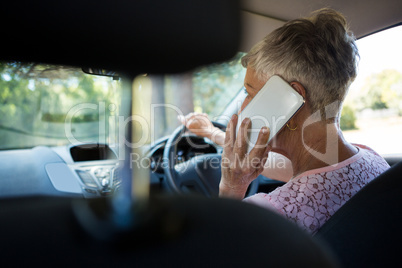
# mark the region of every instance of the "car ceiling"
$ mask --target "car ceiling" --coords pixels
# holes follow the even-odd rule
[[[252,45],[260,40],[271,31],[282,24],[286,21],[301,17],[307,16],[313,11],[321,8],[328,7],[332,8],[344,14],[348,21],[352,32],[359,38],[402,22],[402,1],[398,0],[296,0],[244,0],[242,3],[244,32],[243,33],[243,41],[241,45],[241,50],[246,51],[250,49]],[[252,34],[250,29],[254,29]]]
[[[0,56],[1,60],[11,60],[34,61],[97,67],[108,69],[123,69],[134,73],[155,72],[173,72],[187,70],[199,65],[228,59],[234,55],[236,51],[247,51],[270,32],[288,20],[308,15],[312,11],[325,7],[331,7],[343,13],[347,18],[353,31],[358,38],[402,22],[402,0],[241,0],[242,20],[242,31],[239,30],[238,17],[238,1],[230,0],[214,0],[136,1],[114,0],[112,9],[109,1],[90,0],[86,1],[76,0],[65,1],[41,0],[36,1],[22,0],[4,2],[2,8],[8,11],[0,19],[7,28],[2,37],[5,41]],[[132,64],[139,61],[141,64]]]

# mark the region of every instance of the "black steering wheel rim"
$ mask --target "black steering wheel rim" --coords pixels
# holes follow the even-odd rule
[[[219,184],[221,176],[220,170],[221,156],[220,154],[206,154],[194,157],[181,164],[177,164],[177,145],[186,131],[186,127],[182,125],[175,129],[175,130],[168,139],[164,149],[163,164],[164,173],[166,178],[167,184],[172,191],[179,194],[184,194],[189,187],[197,193],[200,193],[208,197],[216,197],[219,193]],[[250,185],[246,195],[248,196],[256,193],[258,188],[258,179],[255,179]],[[225,131],[226,126],[218,122],[212,121],[213,125]]]

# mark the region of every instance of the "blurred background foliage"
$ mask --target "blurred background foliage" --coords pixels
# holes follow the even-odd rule
[[[356,121],[366,113],[370,115],[379,117],[384,116],[402,116],[402,73],[396,70],[388,69],[371,75],[367,77],[364,84],[357,93],[357,97],[348,99],[348,97],[344,103],[340,122],[341,129],[346,130],[357,129]]]
[[[97,105],[101,102],[103,107],[107,107],[111,104],[120,104],[120,97],[117,87],[118,81],[111,81],[111,77],[102,77],[85,74],[80,68],[32,63],[10,62],[0,62],[0,140],[1,148],[21,148],[44,144],[60,145],[68,143],[64,125],[67,115],[76,105],[88,103]],[[115,114],[115,110],[105,109],[101,111],[97,109],[81,109],[71,118],[73,123],[72,131],[76,133],[76,138],[83,138],[89,141],[96,141],[99,135],[99,121]]]
[[[374,110],[385,109],[389,108],[392,109],[396,109],[401,116],[402,114],[402,74],[396,70],[383,70],[382,72],[374,74],[368,77],[364,86],[361,91],[362,100],[361,98],[362,105],[361,106],[366,108],[370,108]]]
[[[229,102],[233,98],[243,85],[246,69],[241,64],[241,57],[246,53],[238,53],[232,60],[219,64],[210,65],[199,69],[194,73],[193,78],[194,102],[194,110],[197,112],[203,112],[208,114],[211,116],[218,116]]]
[[[342,130],[351,130],[356,129],[356,113],[354,109],[350,106],[346,105],[344,105],[342,109],[340,121],[340,126]]]

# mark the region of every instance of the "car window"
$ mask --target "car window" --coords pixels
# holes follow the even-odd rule
[[[44,64],[13,62],[0,62],[0,149],[10,149],[29,148],[41,145],[54,146],[81,143],[115,143],[115,129],[117,120],[112,120],[118,113],[121,100],[120,89],[120,82],[110,77],[89,75],[83,72],[81,68]]]
[[[343,107],[341,119],[341,125],[345,138],[350,142],[358,143],[366,145],[372,148],[381,154],[391,154],[402,153],[402,142],[401,138],[402,128],[402,41],[402,26],[398,26],[390,29],[385,30],[358,40],[357,45],[359,49],[360,57],[358,76],[351,86]]]
[[[239,91],[242,87],[246,69],[241,64],[240,60],[244,53],[239,53],[234,57],[226,62],[201,67],[193,71],[181,74],[159,75],[141,75],[136,78],[134,82],[134,88],[141,91],[142,96],[152,103],[150,112],[151,124],[151,134],[148,142],[152,142],[164,136],[171,134],[180,124],[177,118],[178,115],[185,115],[191,112],[207,113],[212,120],[217,118],[223,111],[225,107]]]

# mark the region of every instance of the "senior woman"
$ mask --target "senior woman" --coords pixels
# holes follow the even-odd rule
[[[272,75],[279,75],[307,100],[304,106],[268,144],[269,128],[262,127],[256,145],[247,155],[247,133],[251,123],[249,118],[244,119],[236,137],[237,114],[233,116],[227,127],[226,134],[213,127],[205,114],[191,114],[180,120],[196,134],[211,138],[215,142],[224,146],[222,158],[222,175],[219,189],[221,197],[244,198],[248,186],[261,172],[269,177],[288,182],[269,193],[259,193],[243,200],[278,212],[311,233],[315,233],[334,213],[358,191],[377,176],[390,167],[384,159],[371,149],[362,145],[349,143],[344,139],[339,124],[340,111],[349,86],[356,76],[358,52],[352,34],[348,31],[345,18],[339,13],[330,9],[324,9],[313,13],[311,17],[293,20],[274,31],[253,47],[249,53],[242,58],[242,65],[247,69],[244,84],[248,94],[242,105],[241,110],[249,103]],[[273,166],[263,168],[271,151],[287,161],[285,169],[279,171]]]

